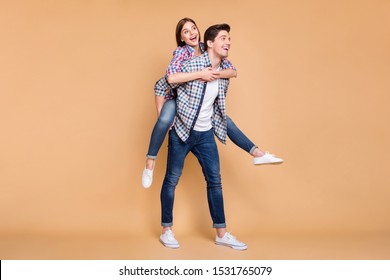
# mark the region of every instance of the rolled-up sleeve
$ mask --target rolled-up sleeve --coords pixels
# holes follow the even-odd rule
[[[168,82],[167,81],[166,76],[164,76],[156,82],[154,87],[155,95],[160,96],[164,96],[168,93],[166,92],[171,89],[171,88]]]

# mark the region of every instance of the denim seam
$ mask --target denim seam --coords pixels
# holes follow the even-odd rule
[[[256,148],[257,150],[258,147],[256,145],[251,148],[249,153],[252,155]]]
[[[156,156],[147,155],[145,156],[149,159],[155,159],[158,157]]]

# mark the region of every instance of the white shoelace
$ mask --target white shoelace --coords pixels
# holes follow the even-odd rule
[[[164,231],[164,236],[169,240],[171,240],[169,241],[175,240],[174,235],[172,231],[166,231],[165,233]]]
[[[226,236],[227,239],[236,241],[236,237],[231,234],[230,232],[226,232],[225,236]]]

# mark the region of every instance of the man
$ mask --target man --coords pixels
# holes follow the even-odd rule
[[[207,83],[197,80],[191,81],[177,86],[177,112],[175,124],[169,135],[168,161],[166,173],[161,192],[162,225],[163,229],[159,241],[164,245],[171,248],[179,248],[179,243],[175,238],[171,228],[173,224],[173,215],[174,193],[183,169],[185,157],[191,151],[197,158],[200,164],[207,183],[207,195],[210,213],[216,233],[216,245],[224,245],[239,250],[245,250],[247,245],[239,241],[227,231],[225,219],[220,170],[219,156],[214,134],[222,143],[226,143],[227,126],[225,100],[229,79],[218,79]],[[195,72],[207,67],[217,70],[223,69],[222,59],[227,57],[230,49],[230,27],[226,23],[209,27],[206,31],[204,37],[206,51],[201,55],[187,62],[182,65],[182,72]]]

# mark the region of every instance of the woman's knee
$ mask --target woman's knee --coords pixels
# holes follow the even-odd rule
[[[175,101],[171,100],[173,101],[168,101],[165,103],[163,108],[160,113],[158,120],[158,122],[162,124],[163,125],[169,126],[173,123],[175,115],[176,115],[176,110]]]

